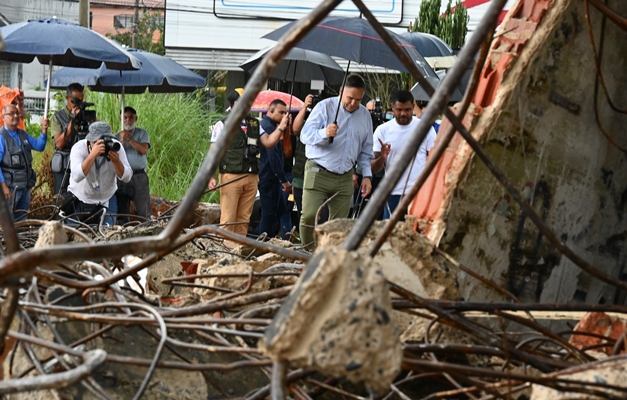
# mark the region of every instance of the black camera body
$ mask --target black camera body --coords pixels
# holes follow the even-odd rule
[[[382,104],[379,98],[376,98],[375,102],[375,106],[371,113],[373,128],[374,129],[386,122],[384,116],[383,107],[382,109]]]
[[[119,151],[121,147],[120,143],[114,140],[111,136],[105,135],[100,138],[103,142],[105,149],[104,156],[109,160],[108,156],[110,151],[118,152]]]
[[[244,156],[245,159],[250,161],[251,160],[258,157],[260,153],[259,149],[257,146],[253,145],[247,145],[245,149],[243,150],[245,151]]]
[[[77,98],[73,97],[71,100],[76,107],[80,109],[78,115],[71,114],[73,122],[73,126],[78,134],[78,139],[80,140],[85,138],[89,130],[89,126],[92,122],[96,120],[96,110],[87,110],[88,107],[94,106],[94,103],[84,102]]]

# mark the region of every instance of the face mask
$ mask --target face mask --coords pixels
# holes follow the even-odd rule
[[[386,120],[392,120],[394,118],[393,114],[389,113],[386,113],[386,117],[385,115]]]

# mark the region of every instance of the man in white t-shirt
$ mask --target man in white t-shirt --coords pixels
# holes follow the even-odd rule
[[[392,108],[394,119],[378,127],[375,131],[373,148],[375,157],[371,162],[372,172],[375,173],[386,167],[392,166],[398,159],[399,155],[409,138],[415,131],[421,119],[413,117],[414,98],[410,92],[401,90],[394,95],[392,101]],[[397,207],[401,198],[411,187],[422,171],[426,162],[427,154],[435,144],[436,132],[431,127],[429,132],[423,141],[410,165],[395,186],[384,207],[384,219],[389,219]]]

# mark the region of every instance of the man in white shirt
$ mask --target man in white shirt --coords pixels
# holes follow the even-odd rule
[[[413,117],[414,98],[410,92],[401,90],[394,95],[392,101],[392,111],[395,118],[380,126],[375,130],[373,148],[375,157],[371,162],[372,172],[376,173],[385,167],[390,167],[396,162],[401,151],[408,139],[415,131],[421,119]],[[437,132],[431,127],[429,132],[419,148],[414,159],[395,186],[384,207],[384,219],[389,219],[397,207],[402,196],[409,190],[424,168],[428,153],[434,144]]]
[[[74,197],[74,213],[81,213],[78,219],[85,221],[93,216],[101,210],[108,207],[110,198],[114,195],[117,189],[117,178],[126,183],[130,181],[133,175],[124,149],[114,137],[110,127],[106,122],[95,122],[90,125],[86,138],[77,142],[72,148],[70,155],[71,174],[68,190]],[[91,224],[98,221],[90,220]]]

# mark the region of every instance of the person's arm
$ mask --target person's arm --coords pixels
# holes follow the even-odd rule
[[[17,96],[18,102],[17,108],[20,114],[22,120],[25,120],[27,115],[26,116],[26,111],[24,105],[24,97],[25,99],[24,93],[22,89],[19,89],[19,95]]]
[[[55,146],[59,149],[63,149],[68,141],[70,140],[72,133],[73,125],[75,120],[71,118],[65,131],[54,135],[53,137],[55,142]],[[80,113],[80,109],[78,107],[74,107],[72,111],[76,117]]]
[[[309,117],[302,128],[300,136],[302,143],[306,145],[328,145],[327,127],[328,128],[327,122],[329,118],[327,115],[326,104],[322,103],[316,106],[312,111]],[[337,134],[337,127],[335,132]],[[336,127],[338,125],[332,125]]]
[[[5,180],[4,176],[2,172],[2,168],[0,166],[0,186],[2,189],[3,194],[8,201],[12,198],[10,189],[6,183]],[[5,148],[5,142],[3,137],[0,137],[0,160],[2,160],[4,156]]]
[[[375,132],[374,139],[374,145],[373,149],[375,158],[370,161],[371,165],[372,173],[377,173],[383,169],[387,162],[388,157],[391,151],[391,145],[388,143],[384,143],[384,142],[380,131],[378,127]]]
[[[143,137],[139,137],[138,140],[133,139],[130,132],[124,131],[120,131],[120,140],[123,146],[129,145],[136,150],[139,154],[143,155],[147,154],[148,150],[150,147],[150,143],[143,138],[144,135],[140,135]],[[146,136],[147,139],[147,133]]]
[[[357,157],[357,164],[361,169],[364,177],[372,177],[371,161],[374,157],[373,148],[373,135],[366,133],[360,144],[360,152]],[[365,126],[363,128],[365,132],[372,132],[372,121],[368,112],[364,110],[364,114],[362,122]]]
[[[105,150],[105,146],[103,141],[101,139],[91,144],[91,150],[85,158],[81,161],[80,151],[73,151],[78,146],[73,146],[70,157],[70,161],[72,165],[72,175],[74,175],[74,166],[80,166],[80,172],[83,174],[76,174],[76,178],[78,178],[74,180],[78,182],[81,180],[86,176],[87,176],[93,165],[98,157],[104,154]]]
[[[124,148],[120,148],[119,152],[109,151],[109,158],[111,161],[115,171],[116,175],[122,182],[126,183],[130,182],[133,175],[132,170],[129,164]]]
[[[42,127],[39,138],[36,139],[28,134],[28,140],[33,150],[40,152],[44,151],[47,141],[48,119],[44,118],[41,125]]]
[[[281,138],[284,132],[287,128],[289,124],[290,117],[288,112],[283,118],[281,122],[273,132],[266,131],[266,134],[260,136],[260,141],[263,146],[267,149],[272,149],[277,145]]]
[[[295,118],[292,127],[292,133],[297,136],[299,135],[305,123],[305,117],[308,109],[311,105],[313,101],[313,95],[309,94],[306,98],[303,106]]]

